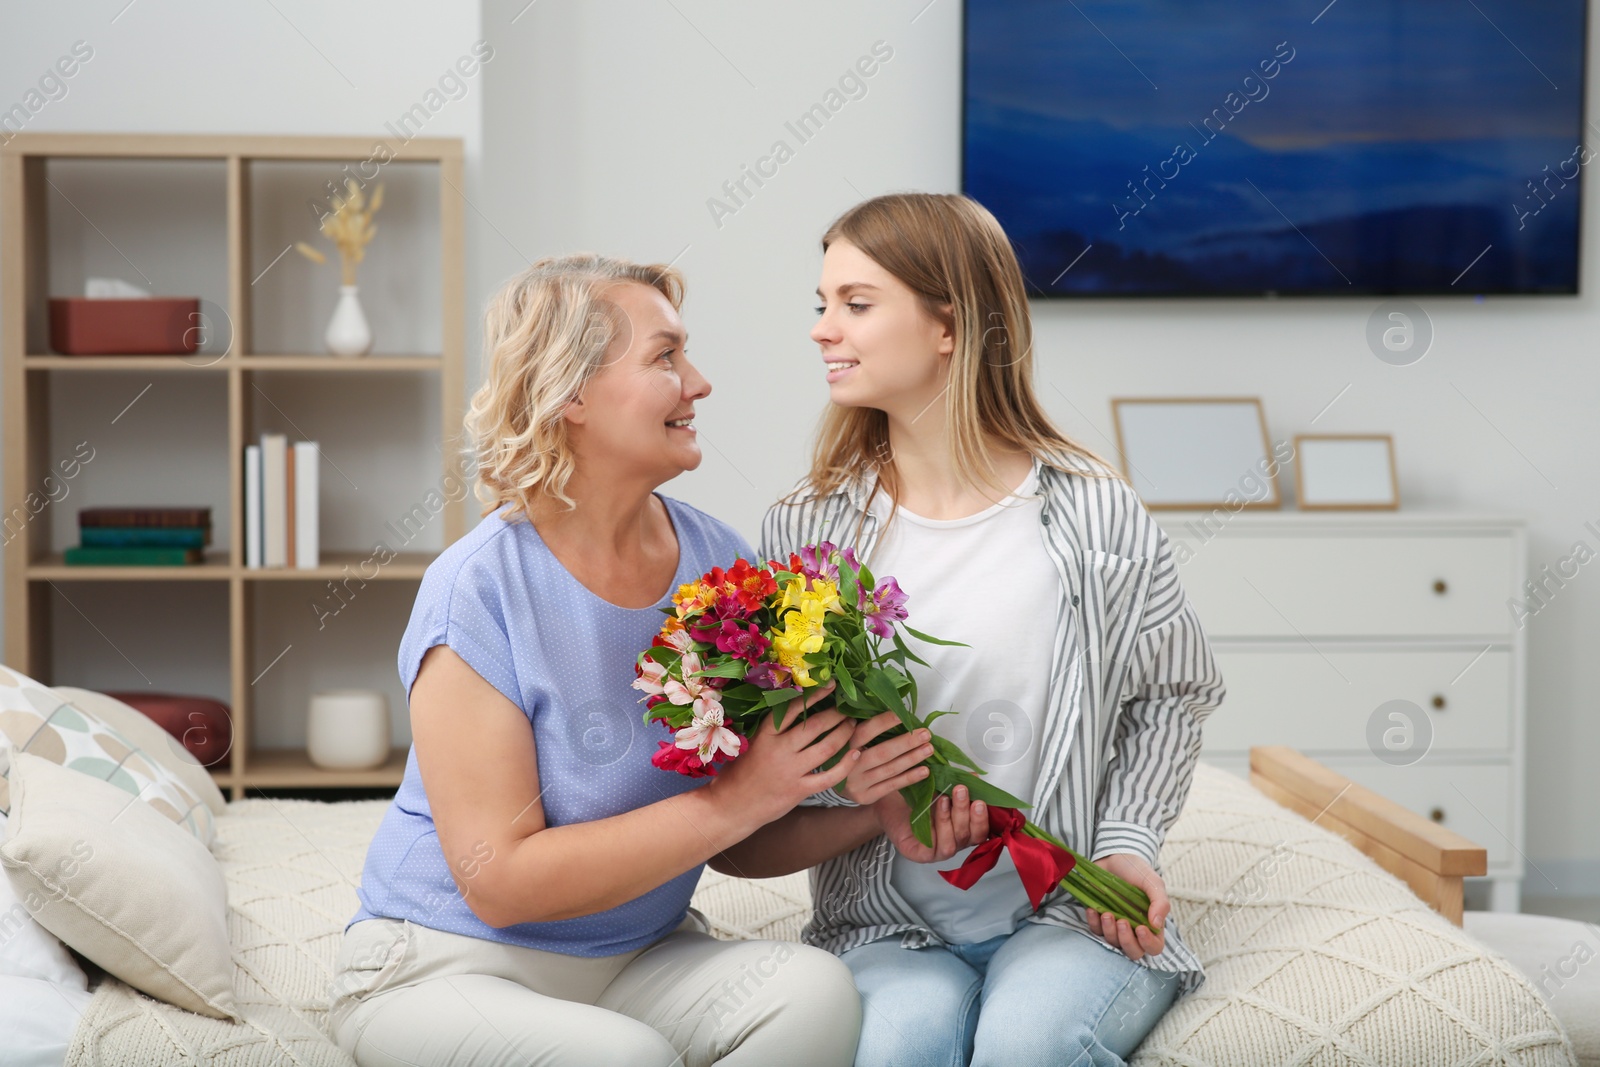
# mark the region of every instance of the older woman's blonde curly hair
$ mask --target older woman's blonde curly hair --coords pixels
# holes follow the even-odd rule
[[[590,253],[540,259],[503,286],[491,300],[484,318],[484,340],[487,365],[484,382],[473,397],[464,423],[478,474],[474,490],[486,514],[509,502],[502,519],[531,518],[537,506],[557,500],[569,510],[577,505],[564,491],[576,467],[563,412],[602,366],[604,354],[625,323],[615,305],[604,298],[605,289],[620,282],[639,282],[657,290],[680,310],[685,286],[681,274],[669,265],[643,264]]]

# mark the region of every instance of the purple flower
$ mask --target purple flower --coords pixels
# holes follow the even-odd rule
[[[785,688],[792,685],[790,673],[787,668],[770,662],[763,661],[755,664],[748,669],[744,680],[762,689],[772,689]]]
[[[807,577],[813,579],[836,580],[838,576],[838,567],[833,558],[836,552],[854,569],[859,571],[860,565],[852,548],[847,546],[841,550],[833,542],[825,541],[818,544],[803,547],[799,553],[802,565],[802,572]]]
[[[902,591],[893,577],[884,577],[872,593],[870,602],[862,604],[865,625],[879,638],[886,639],[892,636],[894,622],[904,620],[909,616],[904,606],[908,596]]]

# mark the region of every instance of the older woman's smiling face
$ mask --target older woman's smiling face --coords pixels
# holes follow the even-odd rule
[[[605,353],[603,365],[583,390],[580,403],[568,408],[572,444],[581,464],[586,461],[614,470],[650,474],[657,485],[701,464],[702,454],[693,423],[696,401],[711,393],[710,383],[687,358],[687,334],[678,313],[664,295],[649,285],[629,281],[610,286],[602,296],[615,308],[619,329]]]

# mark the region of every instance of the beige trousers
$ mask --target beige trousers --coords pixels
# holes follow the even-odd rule
[[[714,1063],[759,1065],[765,1067],[849,1065],[853,1060],[861,1023],[861,1003],[848,969],[828,952],[790,942],[715,940],[693,912],[677,930],[644,949],[609,957],[573,957],[450,933],[395,919],[363,919],[346,932],[328,991],[330,1036],[363,1067],[433,1067],[437,1065],[640,1065],[644,1067],[693,1067]]]

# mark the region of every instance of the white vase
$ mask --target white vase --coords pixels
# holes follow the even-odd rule
[[[372,334],[358,298],[358,287],[354,285],[340,285],[340,296],[324,337],[326,347],[331,354],[342,357],[357,357],[365,355],[372,346]]]
[[[356,689],[335,689],[314,693],[310,702],[308,720],[308,757],[313,764],[326,769],[343,770],[369,769],[380,766],[388,759],[390,750],[389,708],[385,694],[379,691]]]

